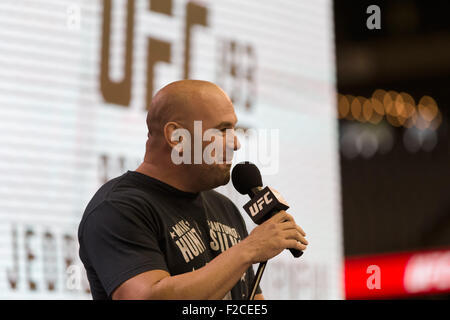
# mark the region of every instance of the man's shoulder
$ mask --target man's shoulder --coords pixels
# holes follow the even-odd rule
[[[125,173],[106,182],[96,192],[87,205],[82,218],[82,221],[86,220],[94,214],[105,211],[107,209],[116,211],[118,213],[125,214],[131,214],[134,212],[140,214],[144,212],[148,212],[151,206],[151,194],[129,179],[129,174]]]
[[[96,209],[97,207],[105,202],[112,202],[132,200],[137,200],[140,198],[142,198],[145,193],[137,188],[128,177],[128,173],[124,173],[123,175],[113,178],[104,183],[96,192],[89,202],[86,208],[85,213],[86,214]]]
[[[95,193],[89,201],[85,209],[83,217],[87,216],[99,206],[101,205],[110,198],[112,193],[113,193],[116,186],[120,181],[122,179],[122,175],[109,180],[102,184]]]

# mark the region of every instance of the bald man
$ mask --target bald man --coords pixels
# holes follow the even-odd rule
[[[109,181],[100,188],[88,204],[79,227],[80,257],[86,269],[93,299],[248,299],[254,275],[252,265],[272,258],[287,248],[305,250],[307,245],[304,232],[286,212],[281,212],[257,227],[248,235],[244,221],[237,208],[228,198],[211,189],[229,183],[232,153],[239,149],[239,142],[233,132],[237,121],[232,103],[224,91],[213,83],[195,80],[184,80],[171,83],[160,90],[153,98],[147,115],[148,137],[144,162],[134,171],[130,171]],[[214,162],[196,158],[193,146],[196,134],[202,136],[207,132],[213,132],[215,146],[222,146],[209,153]],[[202,157],[208,145],[208,141],[202,141],[200,149]],[[259,287],[255,299],[264,299]],[[181,155],[185,161],[178,163],[173,159]]]

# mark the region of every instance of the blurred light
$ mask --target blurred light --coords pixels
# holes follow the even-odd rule
[[[397,116],[397,121],[402,125],[404,124],[408,117],[408,113],[405,100],[404,99],[402,94],[398,94],[394,102],[394,107],[395,113]]]
[[[392,149],[394,142],[390,127],[386,125],[376,126],[368,126],[358,123],[353,123],[349,124],[345,124],[342,128],[340,143],[341,151],[344,157],[351,159],[361,156],[366,159],[373,157],[378,152],[384,154],[388,152]]]
[[[384,109],[384,103],[383,105],[384,98],[386,94],[386,91],[381,89],[376,89],[372,95],[371,101],[375,111],[380,115],[382,116],[385,114]]]
[[[429,294],[446,293],[450,293],[450,248],[441,248],[432,250],[403,252],[350,257],[345,259],[345,290],[347,299],[377,299],[396,298]],[[381,272],[381,286],[374,291],[374,288],[368,285],[368,266],[377,266]]]
[[[347,95],[345,96],[349,104],[349,109],[347,115],[345,119],[348,120],[355,120],[355,119],[352,115],[351,106],[354,99],[355,101],[356,97],[352,95]]]
[[[415,102],[411,95],[408,94],[404,92],[403,91],[400,95],[403,101],[405,110],[405,116],[406,120],[403,124],[404,127],[409,128],[415,125],[416,120],[417,116]]]
[[[396,116],[395,103],[398,93],[394,91],[390,90],[392,91],[388,91],[384,96],[383,101],[384,108],[385,110],[385,114],[388,115]]]
[[[436,117],[438,113],[438,109],[437,104],[434,99],[428,96],[425,96],[420,99],[418,107],[420,115],[428,122],[431,122]]]
[[[346,96],[341,94],[338,94],[338,113],[339,119],[345,119],[348,114],[350,110],[350,105],[348,100]]]
[[[433,130],[437,130],[440,126],[442,122],[442,114],[439,110],[436,116],[432,122],[431,122],[429,127]]]
[[[411,153],[415,153],[421,150],[421,149],[428,152],[432,151],[436,147],[438,138],[436,132],[432,129],[426,129],[422,130],[414,127],[406,130],[403,137],[403,141],[406,149]]]
[[[362,112],[362,107],[361,102],[359,98],[354,98],[352,102],[351,103],[351,111],[352,117],[356,120],[361,121],[362,117],[361,118]]]
[[[373,115],[374,112],[373,109],[371,101],[367,99],[365,99],[365,100],[362,107],[363,112],[363,117],[367,122],[371,122]]]
[[[405,132],[403,136],[403,140],[405,148],[411,153],[415,153],[419,151],[421,147],[421,143],[419,134],[419,130],[415,128],[410,128],[405,131]]]
[[[385,96],[383,101],[385,109],[386,118],[387,120],[392,126],[399,127],[403,124],[404,120],[400,117],[397,111],[396,103],[397,97],[399,94],[395,91],[389,91]]]
[[[361,156],[367,159],[373,157],[376,153],[385,154],[391,150],[394,144],[393,133],[389,126],[404,127],[403,142],[408,152],[416,153],[421,150],[430,152],[437,146],[438,136],[435,131],[442,125],[442,114],[435,100],[429,96],[423,96],[417,105],[413,97],[405,92],[387,91],[377,88],[369,99],[361,96],[346,95],[338,94],[339,119],[355,120],[361,124],[343,126],[340,142],[342,154],[347,158],[351,159]],[[370,123],[377,126],[366,126],[361,123]],[[381,122],[385,116],[387,122]]]
[[[371,98],[370,99],[373,112],[370,121],[373,124],[377,124],[382,120],[385,113],[384,110],[383,100],[386,93],[384,90],[378,89],[373,93]]]
[[[371,132],[367,130],[364,130],[357,138],[358,149],[363,157],[367,159],[372,157],[373,156],[374,156],[378,149],[378,141],[376,136]]]
[[[338,94],[339,119],[354,120],[363,123],[368,122],[376,125],[380,124],[384,117],[391,126],[410,128],[415,127],[421,130],[429,128],[436,131],[440,126],[442,122],[442,115],[435,100],[429,96],[425,96],[421,98],[417,107],[415,100],[410,94],[403,92],[399,93],[393,90],[387,91],[377,88],[369,99],[361,96],[346,95]]]
[[[426,121],[419,113],[416,119],[415,127],[420,130],[424,130],[428,128],[430,124],[430,122]]]
[[[344,156],[349,159],[353,159],[353,158],[357,157],[361,150],[360,151],[361,144],[357,143],[356,139],[359,135],[359,130],[354,126],[346,126],[343,131],[344,131],[341,137],[341,150]]]

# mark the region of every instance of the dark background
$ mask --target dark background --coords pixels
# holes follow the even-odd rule
[[[443,121],[437,132],[438,141],[435,148],[429,152],[423,151],[412,153],[405,148],[402,138],[406,128],[393,127],[394,147],[386,154],[377,153],[370,158],[358,157],[350,159],[341,154],[342,200],[345,256],[383,253],[434,248],[450,245],[450,158],[449,145],[450,67],[450,1],[391,0],[387,1],[365,1],[335,0],[334,7],[338,94],[370,97],[376,89],[392,90],[409,93],[417,102],[425,94],[435,99],[443,116]],[[370,14],[366,13],[367,6],[377,4],[381,10],[381,30],[369,30],[365,25]],[[339,120],[339,132],[354,121]]]

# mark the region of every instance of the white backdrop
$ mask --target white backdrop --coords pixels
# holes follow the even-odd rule
[[[343,299],[342,262],[343,258],[335,96],[335,78],[332,7],[331,0],[302,1],[240,0],[189,1],[179,0],[128,1],[135,7],[128,7],[125,0],[112,0],[110,27],[102,31],[108,1],[79,0],[1,0],[0,5],[0,299],[89,299],[88,283],[78,257],[77,228],[85,206],[99,186],[107,180],[137,167],[144,154],[146,134],[145,116],[148,97],[169,82],[186,77],[214,81],[232,97],[241,127],[278,130],[278,148],[264,164],[259,163],[265,182],[280,191],[292,207],[290,211],[306,232],[310,246],[301,259],[294,260],[287,251],[268,263],[262,284],[265,297],[272,299]],[[236,192],[230,184],[218,189],[228,195],[240,208],[248,199]],[[104,47],[110,34],[110,48],[102,53],[102,38]],[[245,216],[250,231],[255,225]],[[237,160],[246,158],[242,151]],[[131,27],[127,33],[127,16]]]

